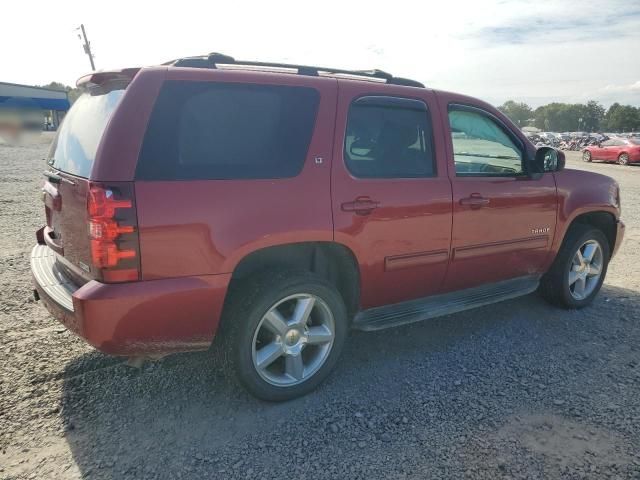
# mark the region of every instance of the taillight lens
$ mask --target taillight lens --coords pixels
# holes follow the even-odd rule
[[[118,282],[138,280],[140,276],[139,250],[134,196],[132,184],[123,183],[104,185],[92,183],[88,193],[87,204],[92,263],[98,274],[98,278],[106,282]]]

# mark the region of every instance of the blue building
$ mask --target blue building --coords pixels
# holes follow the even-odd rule
[[[50,129],[56,129],[71,106],[66,92],[52,89],[10,83],[0,82],[0,111],[25,112],[32,113],[39,112],[43,121],[43,128],[46,119]]]

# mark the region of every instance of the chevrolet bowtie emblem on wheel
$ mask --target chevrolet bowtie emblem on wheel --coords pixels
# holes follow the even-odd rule
[[[539,235],[548,233],[550,231],[550,227],[542,227],[540,228],[533,228],[532,230],[532,234],[535,235]]]

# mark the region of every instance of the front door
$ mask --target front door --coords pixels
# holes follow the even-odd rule
[[[514,132],[500,118],[481,106],[445,94],[439,97],[441,110],[447,111],[450,154],[450,175],[453,191],[452,257],[444,287],[444,291],[453,291],[527,275],[540,274],[549,251],[555,230],[557,202],[555,182],[552,173],[546,173],[536,180],[528,176],[524,160],[526,156],[525,140]]]
[[[336,137],[332,175],[332,198],[335,240],[347,246],[356,254],[360,268],[362,309],[399,302],[438,293],[445,275],[449,256],[452,214],[450,181],[447,176],[445,149],[442,142],[443,131],[434,94],[426,90],[417,91],[414,96],[406,96],[407,88],[372,84],[363,88],[363,82],[339,81],[339,94],[336,127]]]

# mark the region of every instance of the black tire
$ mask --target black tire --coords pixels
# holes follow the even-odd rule
[[[588,151],[584,151],[582,157],[583,161],[587,162],[591,162],[592,161],[592,157],[590,152]]]
[[[578,309],[588,306],[593,300],[599,291],[605,278],[610,257],[610,249],[608,241],[602,231],[589,225],[577,224],[570,228],[556,257],[550,269],[541,279],[539,291],[546,300],[559,307],[570,309]],[[573,259],[578,249],[589,240],[594,240],[599,243],[603,254],[601,274],[595,289],[585,298],[578,300],[572,295],[569,285],[569,275]]]
[[[312,391],[331,373],[339,358],[348,334],[348,318],[343,299],[334,286],[317,275],[307,272],[273,270],[263,272],[247,280],[233,286],[223,315],[222,343],[239,382],[254,396],[267,401],[283,401],[302,396]],[[253,359],[253,348],[254,336],[264,315],[278,302],[290,296],[304,293],[313,295],[321,299],[331,312],[334,324],[334,337],[328,355],[318,370],[300,383],[290,386],[276,386],[265,380],[258,372]]]
[[[618,164],[623,165],[628,165],[629,161],[629,155],[625,153],[623,153],[619,155],[617,160]]]

